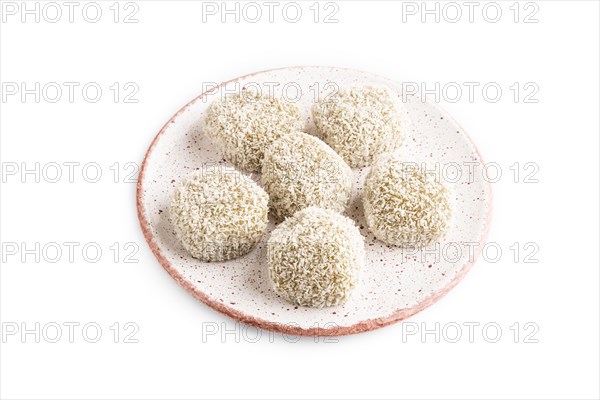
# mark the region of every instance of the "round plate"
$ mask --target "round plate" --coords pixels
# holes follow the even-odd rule
[[[211,307],[239,321],[267,329],[291,334],[328,336],[358,333],[378,328],[406,318],[434,303],[458,283],[474,262],[486,238],[491,211],[491,188],[483,173],[483,161],[471,139],[452,118],[435,104],[417,96],[402,95],[402,84],[365,72],[331,67],[291,67],[255,73],[226,82],[194,99],[174,115],[156,136],[147,152],[140,171],[137,190],[138,215],[145,238],[160,263],[175,280],[195,297]],[[361,201],[363,181],[369,168],[356,169],[353,195],[346,214],[356,221],[365,240],[367,263],[362,271],[359,284],[348,301],[342,306],[317,309],[296,306],[287,302],[274,293],[267,276],[266,259],[266,242],[275,224],[271,217],[266,235],[253,251],[243,257],[225,262],[203,263],[191,257],[177,241],[168,214],[168,207],[174,188],[184,176],[197,169],[231,168],[217,147],[202,132],[203,115],[208,105],[225,94],[251,88],[294,101],[305,112],[307,133],[317,134],[310,116],[310,106],[318,96],[326,96],[338,88],[358,85],[385,86],[395,92],[404,105],[402,112],[410,122],[402,150],[409,160],[426,159],[440,166],[437,172],[452,191],[453,215],[450,229],[441,241],[427,250],[419,251],[388,246],[375,239],[366,226]]]

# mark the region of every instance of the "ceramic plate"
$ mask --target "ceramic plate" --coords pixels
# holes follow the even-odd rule
[[[241,322],[276,331],[304,335],[340,335],[358,333],[378,328],[406,318],[434,303],[458,283],[475,261],[486,238],[491,211],[491,189],[482,172],[483,161],[471,139],[452,118],[435,104],[420,97],[403,94],[401,83],[361,71],[324,67],[292,67],[255,73],[224,83],[192,100],[172,117],[156,136],[146,154],[139,176],[137,192],[138,215],[145,238],[160,263],[173,278],[192,295],[209,306]],[[183,177],[200,168],[230,168],[218,148],[202,132],[203,117],[209,103],[225,94],[250,88],[283,97],[296,103],[305,113],[307,133],[317,134],[310,116],[310,106],[318,96],[326,96],[339,88],[358,85],[385,86],[395,92],[404,105],[402,113],[410,122],[406,140],[402,150],[408,159],[427,159],[440,167],[438,172],[452,192],[453,217],[450,229],[442,240],[424,252],[387,246],[375,239],[366,226],[361,201],[363,182],[369,168],[354,169],[355,181],[352,199],[346,214],[356,221],[365,240],[367,263],[361,274],[360,283],[344,306],[316,309],[296,306],[287,302],[275,294],[268,281],[266,263],[266,242],[275,224],[271,217],[266,235],[253,251],[243,257],[225,262],[203,263],[191,257],[176,240],[168,212],[168,205],[175,187]]]

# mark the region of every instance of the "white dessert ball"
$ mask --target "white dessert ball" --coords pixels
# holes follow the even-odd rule
[[[285,218],[309,206],[315,206],[341,212],[345,210],[351,195],[353,175],[352,171],[342,158],[321,140],[314,136],[301,132],[294,132],[273,142],[266,152],[262,167],[262,183],[270,198],[270,207],[277,218]]]
[[[326,98],[315,103],[312,108],[312,115],[316,126],[322,139],[337,152],[351,167],[356,168],[370,165],[379,154],[392,151],[398,148],[402,145],[407,124],[401,114],[401,105],[399,99],[386,88],[367,87],[352,88],[345,90],[341,89]]]
[[[266,230],[268,218],[268,194],[248,177],[232,169],[225,171],[218,169],[209,173],[202,171],[197,171],[185,178],[175,191],[170,208],[170,215],[177,238],[188,252],[194,257],[204,261],[223,261],[239,257],[249,252],[262,238]]]
[[[359,273],[365,262],[364,240],[353,221],[331,210],[327,210],[316,207],[309,207],[288,218],[273,231],[269,239],[267,252],[269,277],[275,292],[287,300],[297,305],[318,308],[339,305],[346,301],[358,283]]]
[[[405,247],[423,247],[439,239],[448,229],[451,216],[450,196],[447,188],[441,181],[440,177],[433,173],[433,167],[425,163],[413,162],[406,162],[399,153],[389,153],[381,156],[376,160],[366,178],[364,187],[363,198],[364,213],[368,227],[375,237],[387,244]]]
[[[265,149],[275,140],[288,134],[302,129],[304,123],[299,109],[293,104],[282,99],[261,95],[249,90],[240,93],[228,96],[221,100],[213,102],[208,108],[204,122],[204,131],[209,137],[217,142],[224,154],[226,159],[239,168],[252,172],[259,172]]]

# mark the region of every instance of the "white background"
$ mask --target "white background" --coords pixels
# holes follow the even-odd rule
[[[57,184],[19,173],[3,177],[1,196],[1,242],[21,244],[79,242],[72,264],[66,254],[56,263],[3,253],[0,290],[2,327],[0,391],[2,398],[180,398],[228,397],[577,398],[599,398],[599,261],[598,257],[599,5],[596,1],[572,2],[538,1],[533,6],[517,5],[521,12],[516,23],[513,2],[498,2],[503,14],[497,24],[485,21],[480,3],[469,23],[468,8],[459,1],[463,16],[458,23],[404,14],[402,2],[337,1],[336,23],[324,23],[323,2],[317,24],[309,1],[301,3],[303,14],[299,23],[288,23],[276,7],[272,24],[264,14],[261,23],[235,22],[232,15],[222,24],[219,15],[203,17],[201,2],[136,1],[138,23],[123,24],[123,2],[118,24],[113,22],[112,2],[101,2],[103,13],[98,24],[84,21],[79,4],[71,24],[64,5],[62,21],[55,23],[5,14],[0,30],[0,81],[21,83],[78,82],[73,104],[65,92],[57,103],[18,94],[1,100],[1,155],[3,172],[20,164],[79,162],[72,184],[65,175]],[[293,65],[331,65],[367,70],[399,81],[424,82],[431,88],[453,82],[497,83],[504,91],[498,103],[487,102],[479,89],[470,103],[466,91],[458,102],[440,101],[472,136],[486,160],[501,165],[503,176],[494,186],[494,220],[489,239],[504,250],[497,263],[480,260],[464,280],[438,303],[402,324],[334,341],[288,338],[266,332],[253,344],[256,330],[235,324],[192,298],[163,271],[140,235],[135,208],[135,183],[124,183],[126,162],[139,164],[154,135],[179,108],[200,93],[204,82],[219,82],[255,71]],[[13,327],[33,329],[37,321],[41,327],[72,322],[80,323],[70,344],[66,326],[57,344],[36,336],[6,333]],[[455,344],[434,335],[403,335],[409,329],[434,329],[437,323],[463,325],[463,337]],[[139,87],[135,103],[114,102],[111,84],[132,82]],[[514,182],[514,162],[537,164],[536,183]],[[99,183],[88,183],[81,177],[82,164],[98,162],[103,174]],[[92,104],[81,97],[81,86],[96,81],[103,89],[101,100]],[[515,100],[511,85],[537,84],[536,103],[524,103],[525,91]],[[104,252],[97,264],[82,259],[81,245],[95,241]],[[98,343],[87,343],[80,328],[91,321],[103,328]],[[494,344],[480,330],[487,322],[502,327],[502,337]],[[137,343],[123,343],[127,321],[138,325]],[[124,263],[124,244],[137,243],[136,263]],[[539,246],[536,263],[524,263],[528,241]],[[470,344],[465,323],[480,323]],[[122,248],[116,263],[109,247],[116,242]],[[537,5],[536,23],[522,22]],[[114,183],[114,162],[120,162],[119,183]],[[120,322],[118,344],[109,328]],[[517,241],[521,249],[516,260],[510,246]],[[527,341],[524,336],[536,327],[540,329]],[[220,330],[207,337],[208,328]]]

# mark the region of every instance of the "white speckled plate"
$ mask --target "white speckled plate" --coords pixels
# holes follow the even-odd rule
[[[138,215],[146,239],[160,263],[172,277],[194,296],[211,307],[237,320],[264,328],[292,334],[311,335],[339,335],[363,332],[381,327],[408,317],[434,303],[458,283],[473,263],[485,241],[491,213],[491,188],[482,173],[482,159],[470,138],[453,119],[436,105],[415,96],[401,96],[402,84],[365,72],[331,67],[291,67],[252,74],[225,83],[209,93],[202,94],[177,112],[159,132],[148,150],[139,175],[137,198]],[[368,262],[361,274],[360,283],[347,303],[338,307],[315,309],[294,306],[277,296],[270,287],[266,270],[266,241],[275,225],[271,218],[267,233],[261,243],[246,256],[225,262],[203,263],[189,256],[176,239],[168,214],[168,204],[176,184],[191,171],[203,167],[213,168],[215,164],[227,166],[219,150],[202,132],[203,115],[209,103],[224,93],[252,87],[282,95],[298,104],[306,113],[307,132],[315,134],[315,129],[310,117],[310,106],[320,92],[323,97],[337,88],[357,85],[384,85],[396,92],[404,104],[403,114],[412,121],[403,151],[408,159],[425,159],[440,163],[440,174],[453,193],[453,218],[451,227],[440,243],[427,253],[387,246],[375,239],[366,226],[361,203],[362,183],[369,168],[355,170],[355,186],[352,201],[346,214],[357,222],[365,239]]]

